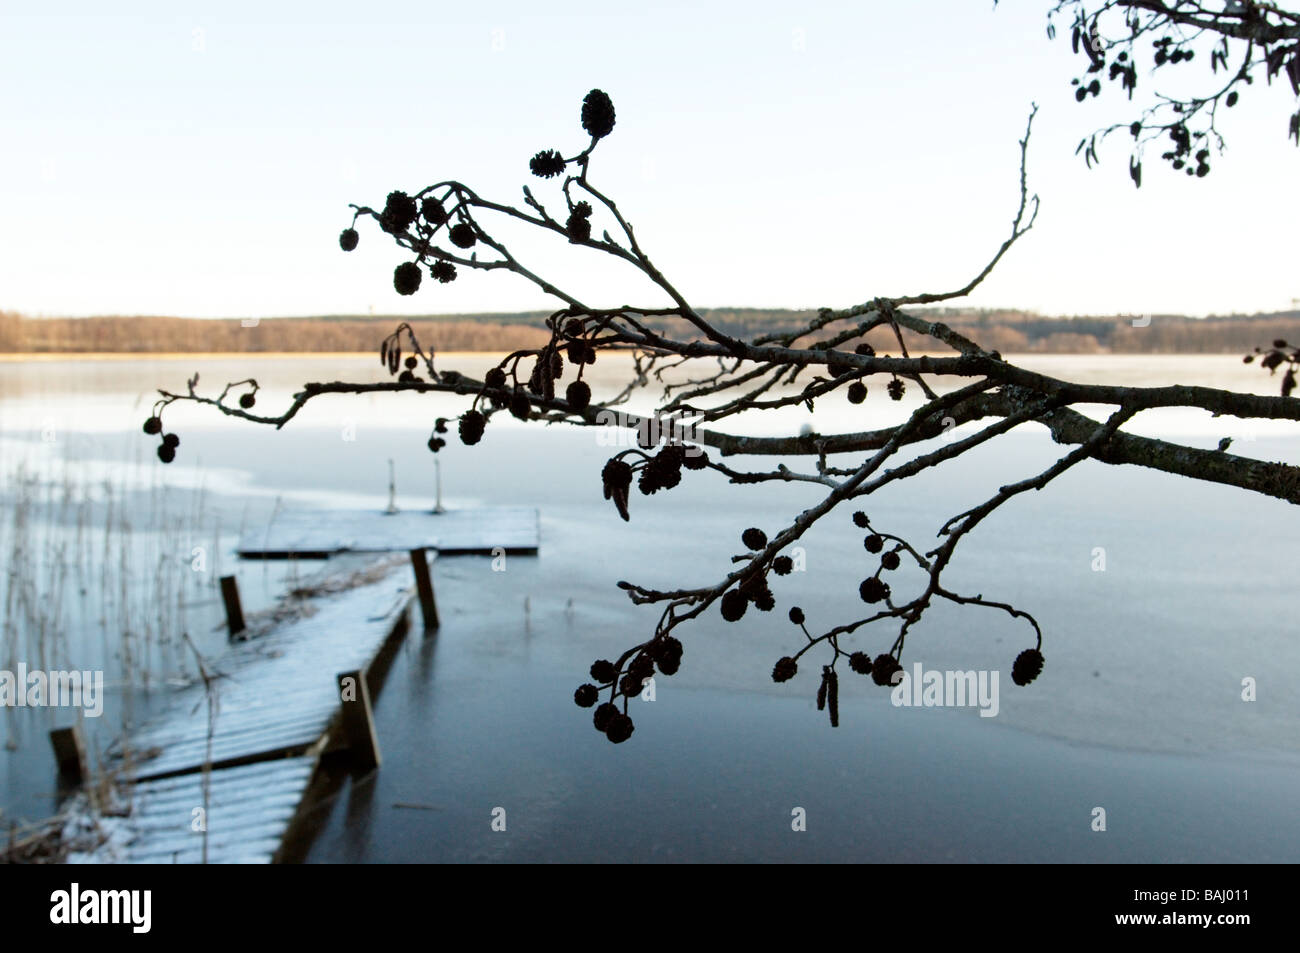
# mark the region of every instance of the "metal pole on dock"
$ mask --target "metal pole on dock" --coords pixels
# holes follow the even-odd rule
[[[441,492],[442,488],[440,459],[436,454],[434,458],[435,468],[435,477],[436,493],[435,506],[432,512],[435,514],[440,514],[444,512],[444,508],[442,504],[442,496]]]
[[[424,624],[426,631],[437,630],[440,625],[427,557],[427,550],[423,548],[410,550],[410,556],[414,571]]]
[[[385,511],[387,515],[393,515],[399,512],[395,500],[395,474],[394,461],[390,458],[388,462],[390,474],[389,491],[389,500],[387,508]]]

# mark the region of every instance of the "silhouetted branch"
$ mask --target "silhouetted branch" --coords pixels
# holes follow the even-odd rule
[[[989,514],[1028,490],[1041,489],[1082,460],[1137,465],[1300,503],[1300,468],[1268,463],[1125,433],[1121,427],[1140,411],[1178,406],[1242,418],[1300,420],[1300,401],[1289,396],[1300,351],[1277,341],[1259,362],[1271,372],[1287,364],[1282,397],[1261,396],[1195,386],[1139,387],[1076,383],[1020,367],[946,326],[908,313],[906,307],[967,296],[1034,225],[1039,203],[1027,188],[1026,164],[1034,107],[1020,143],[1019,197],[1010,232],[983,269],[957,291],[874,298],[842,309],[825,308],[795,330],[743,340],[717,331],[655,266],[620,208],[588,179],[595,149],[614,124],[613,105],[596,89],[584,100],[583,124],[592,142],[572,159],[545,149],[529,165],[541,179],[557,178],[565,212],[557,215],[527,187],[522,209],[485,199],[457,180],[444,181],[413,194],[391,192],[382,210],[356,205],[352,223],[371,218],[414,258],[394,269],[394,290],[413,295],[427,277],[442,284],[456,280],[457,268],[511,271],[564,304],[547,321],[545,343],[505,354],[480,380],[437,364],[405,322],[380,343],[379,356],[390,382],[307,382],[279,415],[254,414],[256,380],[228,384],[213,398],[197,392],[197,374],[184,392],[161,391],[145,432],[162,434],[161,414],[174,401],[191,401],[252,422],[282,427],[320,395],[407,392],[452,394],[470,398],[456,425],[462,444],[477,444],[496,413],[579,426],[633,428],[638,445],[615,452],[600,474],[604,496],[628,520],[633,483],[647,497],[711,471],[735,484],[806,483],[822,496],[772,534],[751,526],[722,577],[700,586],[666,589],[620,581],[633,604],[661,606],[654,632],[613,659],[597,661],[574,700],[595,710],[594,723],[615,743],[634,730],[626,708],[650,675],[676,673],[684,648],[675,631],[716,604],[729,621],[776,608],[770,579],[791,574],[793,543],[840,506],[952,461],[1024,424],[1039,424],[1070,451],[1045,470],[999,488],[989,499],[938,524],[939,545],[927,551],[857,510],[850,518],[880,566],[857,587],[866,613],[813,635],[797,605],[788,613],[805,640],[796,653],[778,660],[772,678],[786,682],[815,645],[831,648],[818,693],[837,724],[838,660],[884,687],[896,679],[907,634],[935,600],[999,610],[1032,626],[1037,641],[1017,657],[1011,675],[1018,685],[1032,681],[1042,668],[1042,628],[1031,614],[1005,601],[957,593],[941,581],[959,545]],[[497,215],[613,257],[644,274],[669,301],[665,306],[594,308],[521,262],[486,226]],[[912,381],[924,399],[902,422],[854,432],[757,437],[722,429],[738,415],[840,399],[861,404],[869,383],[883,379],[888,397],[899,401]],[[595,402],[584,374],[600,354],[629,354],[633,373],[618,395]],[[720,455],[813,460],[804,473],[778,461],[770,470],[745,471],[710,458],[709,449]],[[905,562],[923,572],[925,583],[914,596],[900,599],[889,581]],[[662,396],[651,415],[615,410],[652,385],[662,385]],[[881,622],[896,625],[877,655],[840,644],[872,637]],[[901,356],[878,353],[863,337],[877,328],[891,332]],[[909,354],[903,329],[934,343],[940,354]],[[439,420],[428,444],[435,453],[445,445],[446,421]],[[1087,405],[1111,408],[1106,422],[1097,421],[1074,408]],[[160,458],[174,459],[177,438],[163,433]],[[345,252],[357,247],[359,235],[351,226],[339,238]],[[596,239],[595,217],[605,217],[622,241],[605,229]],[[979,428],[958,438],[952,428],[970,424]]]

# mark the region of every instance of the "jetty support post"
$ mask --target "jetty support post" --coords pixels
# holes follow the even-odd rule
[[[430,631],[438,629],[440,624],[427,556],[427,550],[423,548],[410,550],[410,556],[413,567],[425,630]]]
[[[373,711],[365,672],[359,669],[337,674],[336,678],[341,704],[341,724],[344,743],[349,750],[356,766],[362,770],[378,768],[382,762],[374,722]]]
[[[221,577],[220,582],[230,640],[234,639],[245,630],[246,626],[242,611],[236,577],[232,575]]]
[[[79,725],[51,730],[49,735],[60,773],[73,782],[81,785],[89,776],[89,764],[84,736]]]

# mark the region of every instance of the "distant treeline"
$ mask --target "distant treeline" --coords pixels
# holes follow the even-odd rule
[[[548,312],[429,315],[416,317],[335,315],[301,318],[265,318],[250,328],[237,319],[193,319],[170,317],[29,318],[0,310],[0,352],[37,353],[113,352],[356,352],[376,349],[381,339],[403,320],[412,324],[422,344],[440,351],[503,351],[536,346],[548,338],[543,324]],[[1243,353],[1277,339],[1300,340],[1300,311],[1191,318],[1180,315],[1151,315],[1145,326],[1139,316],[1087,317],[1050,317],[1028,312],[1001,310],[920,309],[917,313],[946,323],[986,347],[1005,353]],[[722,332],[743,338],[791,330],[807,323],[814,311],[751,309],[705,309],[700,313]],[[642,319],[656,329],[682,337],[698,336],[683,319]],[[898,346],[891,331],[876,328],[867,338],[879,351],[888,352]],[[903,332],[908,348],[920,349],[935,343],[911,332]]]
[[[464,319],[342,318],[263,318],[253,327],[244,326],[239,319],[191,319],[171,317],[103,317],[27,319],[0,311],[0,352],[41,353],[98,352],[128,353],[259,352],[352,352],[377,351],[383,338],[403,320],[409,320],[421,344],[439,351],[494,351],[533,347],[549,339],[539,320],[535,326],[518,321],[504,325],[474,317]]]

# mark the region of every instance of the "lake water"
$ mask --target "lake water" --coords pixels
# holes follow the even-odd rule
[[[730,487],[719,475],[689,473],[675,490],[633,498],[627,525],[601,497],[599,471],[611,452],[605,433],[496,418],[478,447],[451,442],[442,455],[445,505],[534,504],[542,511],[542,552],[493,571],[490,558],[450,557],[435,564],[442,630],[404,643],[376,706],[384,767],[369,779],[345,782],[322,810],[307,860],[1106,860],[1137,861],[1300,860],[1295,792],[1300,781],[1300,649],[1289,622],[1293,508],[1283,502],[1135,468],[1084,462],[1042,491],[1009,502],[962,543],[945,584],[1032,611],[1044,628],[1045,673],[1026,689],[1010,684],[1010,662],[1034,640],[1027,625],[995,610],[936,605],[909,635],[903,663],[933,669],[1001,671],[998,716],[982,719],[975,709],[894,707],[887,691],[845,671],[841,676],[841,727],[832,730],[814,704],[816,661],[810,657],[793,682],[773,684],[770,667],[804,638],[785,618],[789,605],[802,605],[814,632],[861,615],[856,584],[874,567],[848,514],[861,505],[881,529],[925,544],[944,520],[1064,453],[1033,425],[825,519],[802,539],[806,570],[773,582],[778,609],[729,625],[714,611],[677,631],[687,648],[679,675],[656,680],[656,700],[631,707],[637,731],[627,744],[611,746],[570,698],[595,657],[613,657],[652,631],[657,609],[632,606],[613,583],[624,578],[662,590],[720,579],[747,525],[777,532],[825,491],[805,484]],[[408,395],[317,398],[280,433],[177,404],[165,416],[182,440],[175,465],[161,467],[140,427],[159,385],[176,389],[197,369],[206,388],[253,375],[262,383],[258,408],[276,408],[305,380],[384,380],[374,357],[19,362],[0,365],[0,435],[6,508],[0,550],[10,588],[46,596],[7,608],[5,651],[35,668],[40,651],[63,667],[106,667],[112,688],[94,734],[105,744],[127,719],[146,715],[161,683],[193,671],[182,630],[205,652],[222,645],[216,575],[237,571],[247,611],[266,607],[300,565],[236,562],[231,548],[241,529],[265,524],[279,506],[384,506],[391,458],[403,509],[432,505],[433,460],[425,445],[434,417],[456,415],[467,399]],[[1020,363],[1070,379],[1131,384],[1194,383],[1274,394],[1274,380],[1233,357],[1034,357]],[[0,819],[47,814],[55,779],[45,733],[70,713],[9,709],[0,759]],[[1146,413],[1126,429],[1212,448],[1226,435],[1240,454],[1297,463],[1300,432],[1293,424],[1216,419],[1194,410]],[[735,423],[747,433],[863,429],[903,418],[915,395],[895,405],[876,388],[858,408],[840,398]],[[866,628],[841,647],[886,652],[897,630]],[[627,366],[605,355],[594,368],[597,397],[612,390]],[[440,364],[480,375],[490,358],[449,354]],[[901,569],[890,582],[902,594],[921,579]],[[733,467],[767,470],[775,461],[731,457]],[[494,808],[506,809],[507,831],[490,829]],[[807,831],[791,831],[793,809],[806,810]],[[1090,828],[1096,807],[1106,809],[1107,831]],[[1255,701],[1241,698],[1246,678],[1257,682]]]

